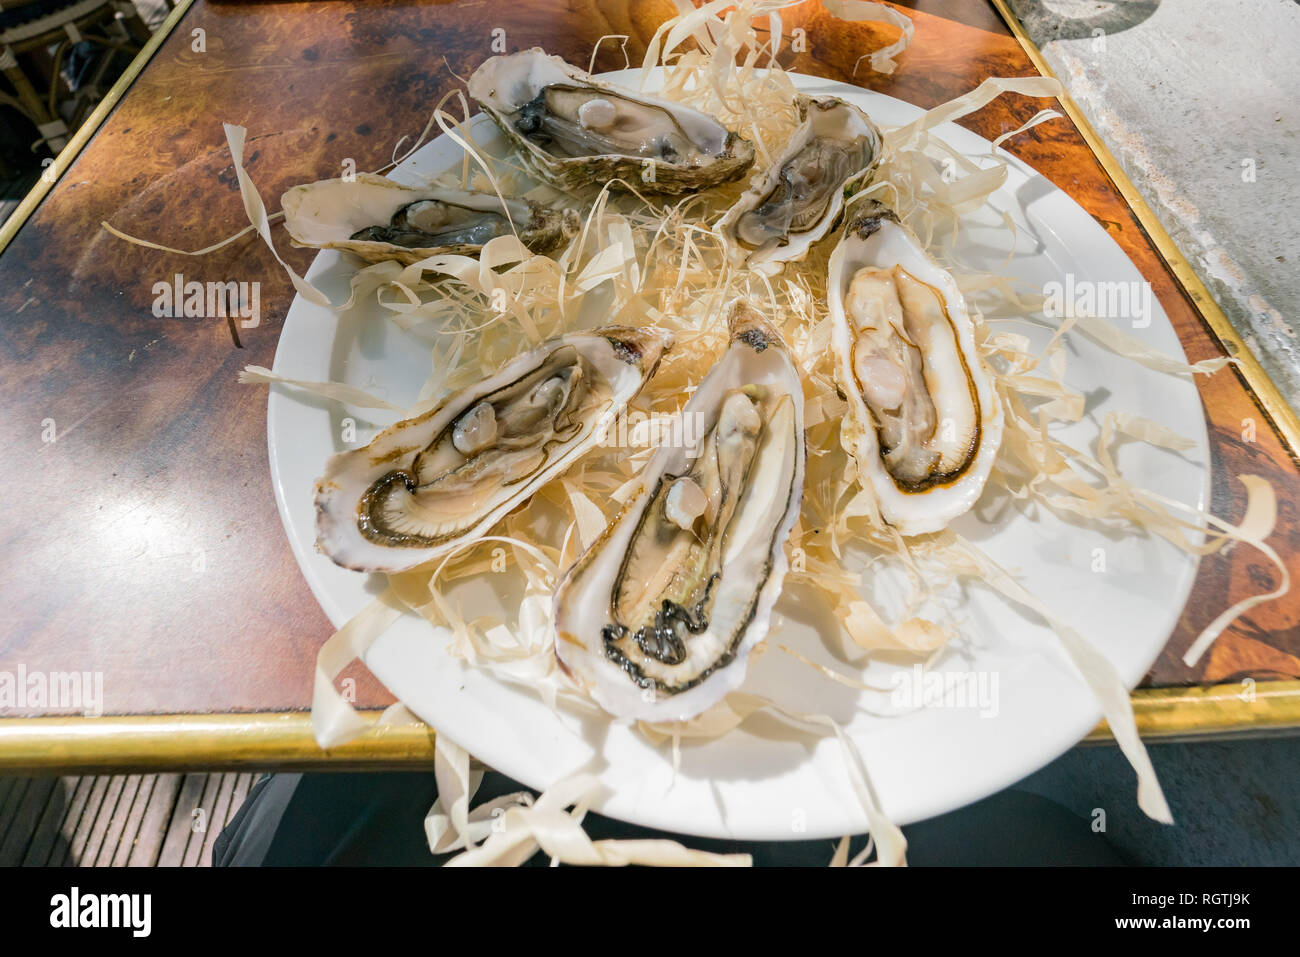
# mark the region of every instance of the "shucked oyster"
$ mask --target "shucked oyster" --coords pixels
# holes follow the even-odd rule
[[[690,446],[660,446],[640,474],[640,490],[587,552],[568,570],[555,597],[556,649],[560,664],[612,715],[650,721],[683,721],[703,711],[742,683],[749,653],[763,639],[788,566],[783,546],[800,511],[805,458],[802,387],[795,367],[780,337],[743,303],[736,303],[730,317],[731,345],[685,406],[682,419],[700,439]]]
[[[604,83],[538,48],[488,59],[470,76],[468,91],[502,129],[528,167],[541,178],[565,190],[578,191],[621,178],[644,192],[675,194],[702,189],[739,177],[753,164],[754,145],[730,131],[708,115],[683,106]]]
[[[400,571],[436,559],[478,536],[603,439],[604,432],[654,373],[671,338],[655,331],[610,327],[558,337],[510,362],[497,373],[447,398],[436,408],[391,426],[364,447],[332,456],[316,486],[318,548],[340,565],[362,571]]]
[[[900,224],[894,213],[873,200],[852,216],[828,266],[827,294],[841,386],[850,403],[842,437],[846,449],[854,457],[861,482],[875,491],[883,518],[907,535],[937,531],[975,504],[990,473],[1002,436],[1002,414],[991,378],[976,348],[972,318],[954,279],[927,255],[913,234]]]
[[[879,131],[862,110],[833,96],[817,99],[800,95],[796,101],[802,121],[763,179],[741,196],[717,224],[733,261],[773,273],[783,263],[803,259],[813,244],[826,236],[840,223],[845,200],[866,184],[881,160],[882,140]]]
[[[281,201],[289,234],[297,246],[344,249],[371,263],[389,260],[410,264],[437,254],[476,255],[484,244],[497,236],[515,234],[534,253],[546,253],[560,246],[578,227],[576,214],[551,210],[525,200],[507,199],[504,204],[496,194],[437,188],[408,187],[374,174],[358,173],[354,181],[337,179],[296,186],[285,192]]]

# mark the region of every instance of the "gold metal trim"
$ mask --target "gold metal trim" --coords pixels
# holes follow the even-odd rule
[[[378,725],[379,711],[362,713],[371,726],[363,735],[344,745],[324,751],[313,738],[310,715],[302,712],[233,714],[0,719],[0,774],[105,774],[235,770],[326,771],[432,768],[435,734],[427,725]],[[1144,739],[1164,741],[1264,735],[1300,729],[1300,680],[1204,687],[1143,689],[1132,693],[1137,728]],[[1104,721],[1084,740],[1100,743],[1114,740]]]
[[[4,251],[44,198],[72,164],[137,77],[191,6],[194,0],[178,0],[177,4],[96,107],[77,130],[7,220],[0,224],[0,254]]]
[[[313,735],[310,715],[302,712],[201,715],[169,715],[11,719],[0,720],[0,773],[85,774],[237,770],[312,770],[321,771],[432,767],[435,735],[427,725],[376,725],[381,711],[362,714],[372,727],[348,744],[326,750],[319,748]]]
[[[1238,359],[1237,372],[1244,379],[1248,390],[1280,436],[1291,457],[1300,465],[1300,419],[1223,312],[1191,265],[1067,91],[1063,92],[1058,101],[1133,212],[1145,232],[1226,352]],[[990,0],[1010,30],[1041,74],[1051,77],[1056,75],[1005,0]]]
[[[1146,740],[1191,740],[1205,738],[1221,739],[1227,736],[1258,736],[1300,729],[1300,681],[1250,681],[1205,687],[1173,687],[1140,689],[1131,694],[1139,734]],[[1085,740],[1095,742],[1111,742],[1114,738],[1104,719]]]

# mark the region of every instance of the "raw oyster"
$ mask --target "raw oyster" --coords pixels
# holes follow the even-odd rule
[[[577,213],[547,209],[526,200],[507,199],[505,203],[495,194],[439,188],[411,188],[374,174],[358,173],[354,181],[335,179],[296,186],[285,192],[281,201],[289,234],[295,245],[346,250],[369,262],[394,260],[408,265],[437,254],[475,255],[490,238],[513,233],[535,254],[553,251],[578,229]]]
[[[840,385],[850,403],[842,435],[845,449],[855,458],[860,482],[874,490],[884,519],[908,535],[937,531],[975,504],[988,478],[1001,441],[1003,416],[989,372],[976,348],[973,319],[953,277],[928,256],[915,236],[885,207],[872,200],[851,214],[843,237],[829,260],[827,290]]]
[[[800,511],[805,460],[802,387],[796,368],[779,336],[741,301],[730,312],[731,346],[707,376],[683,409],[683,424],[698,423],[696,443],[659,446],[641,473],[639,490],[592,546],[568,570],[555,596],[556,648],[559,662],[612,716],[653,721],[680,721],[698,715],[742,683],[750,651],[763,640],[788,567],[784,546]]]
[[[883,138],[863,110],[835,97],[813,98],[799,95],[796,101],[802,122],[762,180],[742,195],[717,224],[733,262],[774,272],[784,263],[804,259],[812,245],[832,232],[841,220],[845,201],[867,183],[880,162]]]
[[[438,558],[480,535],[599,442],[612,423],[655,371],[672,338],[655,330],[609,327],[559,337],[507,363],[498,373],[452,395],[435,408],[389,427],[364,447],[333,455],[315,489],[318,548],[341,566],[364,571],[401,571]]]
[[[705,188],[740,177],[753,163],[754,145],[724,127],[712,117],[687,107],[604,83],[538,48],[488,59],[470,76],[468,91],[502,129],[528,167],[539,177],[567,191],[576,192],[621,179],[643,192],[677,194]]]

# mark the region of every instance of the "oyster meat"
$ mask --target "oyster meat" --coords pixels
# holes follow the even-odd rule
[[[879,131],[863,111],[848,102],[832,97],[815,98],[800,96],[796,101],[802,121],[766,175],[734,204],[717,224],[733,262],[773,272],[783,263],[804,259],[812,245],[834,230],[842,217],[845,200],[867,184],[880,161],[883,143]]]
[[[914,235],[887,209],[873,200],[852,215],[828,265],[827,300],[832,319],[839,382],[850,404],[842,432],[845,447],[855,459],[860,481],[875,492],[883,518],[905,534],[933,533],[973,506],[983,490],[1001,442],[1002,415],[990,374],[977,350],[973,319],[953,277],[928,256]]]
[[[470,76],[468,91],[502,129],[528,167],[543,180],[573,193],[620,179],[645,192],[678,194],[710,187],[739,177],[753,164],[754,146],[706,114],[677,104],[604,83],[538,48],[488,59]]]
[[[607,327],[556,338],[506,364],[498,373],[452,395],[435,408],[389,427],[364,447],[333,455],[315,489],[318,548],[339,565],[357,570],[395,572],[434,560],[488,531],[492,525],[601,441],[606,431],[654,373],[672,338],[655,330]]]
[[[476,255],[485,243],[496,236],[515,234],[533,253],[547,253],[561,246],[578,228],[577,212],[552,210],[526,200],[508,199],[504,202],[495,194],[432,187],[424,188],[408,187],[374,174],[358,173],[354,180],[334,179],[296,186],[285,192],[281,201],[289,234],[295,245],[346,250],[369,262],[393,260],[408,264],[439,254]]]
[[[701,713],[743,682],[749,652],[763,639],[788,566],[784,546],[800,510],[805,461],[802,386],[794,364],[779,336],[741,301],[730,312],[731,345],[682,410],[683,422],[699,440],[658,447],[641,473],[639,490],[593,545],[568,570],[555,596],[556,648],[560,665],[613,716],[651,721],[681,721]]]

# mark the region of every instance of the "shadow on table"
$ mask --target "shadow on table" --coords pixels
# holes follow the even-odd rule
[[[429,866],[444,863],[450,855],[431,857],[424,841],[423,820],[437,793],[434,776],[428,773],[274,775],[263,779],[214,847],[214,865],[298,866],[343,865]],[[1094,833],[1089,820],[1040,795],[1010,789],[955,812],[905,828],[911,865],[1116,865],[1126,863],[1101,834]],[[756,866],[825,866],[831,860],[836,840],[749,842],[686,837],[634,826],[592,814],[583,823],[592,840],[675,838],[692,848],[720,854],[751,853]],[[488,773],[474,803],[520,790],[521,785],[499,774]],[[548,859],[539,853],[528,864],[532,866],[548,866]],[[865,846],[865,837],[852,841],[851,855]]]

